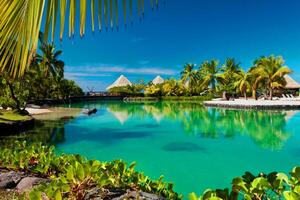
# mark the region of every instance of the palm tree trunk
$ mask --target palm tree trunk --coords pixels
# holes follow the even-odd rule
[[[244,89],[244,96],[247,101],[247,93]]]
[[[271,101],[273,96],[273,91],[271,87],[270,87],[269,91],[270,99]]]
[[[252,89],[252,98],[256,100],[257,100],[256,89]]]

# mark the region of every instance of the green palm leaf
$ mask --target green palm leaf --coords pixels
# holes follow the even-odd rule
[[[6,71],[10,73],[12,77],[22,76],[30,64],[33,56],[36,51],[38,41],[38,37],[44,12],[45,3],[47,2],[44,23],[44,39],[47,40],[51,31],[51,40],[54,41],[55,36],[57,16],[60,16],[59,23],[60,28],[59,35],[60,39],[62,39],[64,32],[66,14],[69,13],[69,18],[68,22],[69,30],[69,37],[74,37],[75,31],[77,5],[76,0],[0,0],[0,7],[1,18],[0,23],[0,72]],[[108,27],[108,23],[110,23],[110,27],[119,26],[119,19],[118,0],[104,0],[104,5],[102,5],[102,0],[98,0],[98,22],[99,30],[102,30],[102,12],[103,14],[106,27]],[[81,37],[86,33],[87,0],[79,0],[79,33]],[[90,0],[91,24],[92,32],[95,28],[95,0]],[[144,0],[138,0],[138,11],[140,15],[144,13]],[[133,0],[128,0],[129,4],[130,20],[132,20],[133,14]],[[123,6],[124,20],[126,25],[127,16],[126,7],[127,1],[123,0]],[[158,5],[158,0],[156,0],[156,5]],[[151,6],[154,4],[151,0]]]

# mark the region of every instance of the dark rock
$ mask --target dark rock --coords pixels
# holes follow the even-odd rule
[[[92,189],[88,191],[87,192],[84,197],[84,200],[95,199],[95,197],[98,193],[99,195],[100,189],[95,187],[95,188]]]
[[[128,191],[127,193],[121,196],[113,198],[112,200],[119,200],[132,199],[149,200],[166,200],[166,198],[159,196],[158,195],[144,192],[132,191]]]
[[[17,190],[21,192],[22,192],[26,190],[28,190],[32,188],[37,185],[44,183],[49,183],[51,180],[43,178],[31,177],[26,177],[22,179],[16,187],[16,191]]]
[[[19,172],[9,171],[11,172],[4,173],[0,173],[0,189],[11,189],[15,187],[20,181],[22,178],[22,174],[18,173]]]

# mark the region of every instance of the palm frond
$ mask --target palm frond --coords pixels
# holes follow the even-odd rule
[[[61,40],[64,34],[65,20],[67,13],[69,13],[68,20],[69,37],[73,37],[75,33],[75,26],[77,19],[76,13],[79,12],[79,33],[81,37],[85,34],[86,29],[87,3],[89,1],[83,0],[79,0],[79,6],[76,0],[0,0],[0,7],[1,18],[0,23],[0,56],[0,72],[6,71],[10,73],[13,77],[22,76],[29,65],[37,47],[38,41],[38,37],[41,26],[44,11],[44,7],[46,11],[44,22],[44,40],[46,41],[51,34],[51,40],[54,42],[57,25],[57,16],[59,16],[59,36]],[[103,14],[106,27],[110,26],[111,28],[119,26],[119,15],[118,0],[98,0],[98,22],[99,30],[102,30],[102,14]],[[129,1],[129,11],[130,21],[133,17],[133,1],[131,0],[123,0],[123,9],[125,25],[127,20],[127,2]],[[95,28],[95,10],[96,5],[95,0],[90,0],[91,25],[92,32]],[[138,0],[138,11],[141,16],[144,12],[144,0]],[[158,0],[156,0],[156,5],[158,5]],[[152,0],[151,7],[154,4]]]
[[[36,50],[38,41],[39,32],[41,25],[44,6],[45,1],[37,0],[22,0],[18,1],[6,0],[2,0],[0,6],[1,19],[0,22],[0,56],[0,72],[7,71],[14,77],[21,76],[29,65]]]

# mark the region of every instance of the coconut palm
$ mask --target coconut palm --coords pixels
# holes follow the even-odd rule
[[[223,98],[226,99],[227,95],[225,94],[229,93],[231,94],[235,93],[234,83],[236,82],[235,78],[235,74],[239,72],[241,68],[240,65],[240,63],[237,63],[234,58],[228,58],[222,66],[220,70],[223,73],[219,75],[219,83],[218,89],[219,91],[223,91]]]
[[[184,70],[181,73],[181,80],[183,83],[187,83],[189,89],[193,88],[196,84],[198,80],[198,74],[197,70],[194,70],[195,64],[188,63],[184,66]]]
[[[250,81],[251,75],[252,74],[244,72],[241,68],[241,70],[239,72],[234,75],[236,80],[235,85],[234,83],[234,87],[244,95],[245,99],[247,99],[247,90],[250,89]]]
[[[90,12],[91,20],[91,28],[93,32],[95,29],[95,15],[97,15],[98,29],[102,30],[103,26],[113,28],[119,26],[119,6],[120,2],[117,0],[92,0],[88,1],[84,0],[47,0],[0,0],[0,7],[1,18],[0,23],[0,55],[4,55],[0,57],[0,71],[9,71],[12,77],[22,76],[27,68],[29,67],[37,48],[39,32],[41,28],[42,21],[44,21],[45,33],[45,38],[48,38],[49,32],[51,35],[51,39],[53,42],[56,29],[57,18],[59,15],[60,39],[63,38],[65,21],[68,12],[69,37],[73,37],[75,33],[75,25],[79,18],[79,32],[81,37],[85,34],[87,13]],[[129,10],[129,19],[132,20],[133,0],[123,0],[122,3],[123,18],[126,25],[127,17],[127,10]],[[137,0],[138,15],[142,16],[144,12],[144,0]],[[158,5],[158,0],[149,0],[153,9],[154,4]],[[90,9],[87,9],[87,3],[90,2]]]
[[[206,86],[204,87],[208,87],[210,86],[212,90],[215,90],[216,88],[217,81],[219,81],[221,77],[220,70],[220,68],[218,68],[218,61],[216,60],[212,60],[210,61],[206,61],[202,63],[200,67],[199,72],[201,74],[203,81],[201,85],[203,85],[200,87]]]
[[[241,69],[240,64],[239,62],[238,64],[234,58],[227,58],[224,64],[222,65],[221,70],[224,74],[225,73],[229,75],[232,75],[237,72]]]
[[[50,43],[43,43],[40,47],[40,52],[41,50],[42,54],[38,54],[36,60],[40,63],[40,67],[41,67],[45,74],[45,77],[49,77],[47,76],[52,75],[55,79],[55,80],[63,78],[64,70],[64,63],[63,61],[59,59],[59,57],[62,53],[62,51],[60,50],[55,51],[55,47],[53,43],[49,44]]]
[[[273,90],[276,88],[280,88],[284,87],[286,83],[283,77],[287,74],[291,73],[291,70],[286,66],[284,66],[284,61],[282,57],[280,56],[276,57],[272,55],[268,57],[262,57],[257,60],[254,62],[255,66],[251,69],[251,73],[255,75],[256,75],[256,82],[262,82],[262,80],[265,84],[265,87],[268,89],[269,93],[269,98],[272,99],[273,95]]]

